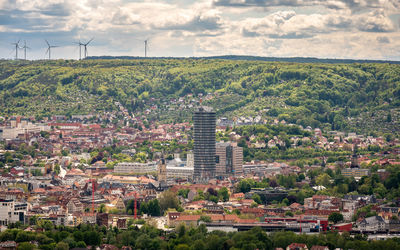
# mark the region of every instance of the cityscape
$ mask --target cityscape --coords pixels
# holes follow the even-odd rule
[[[351,250],[400,249],[400,2],[395,0],[322,1],[318,0],[124,0],[46,1],[0,0],[0,250],[66,250],[70,249],[121,250],[145,249],[180,250]]]
[[[118,112],[101,115],[74,115],[70,116],[56,115],[39,120],[29,117],[13,116],[8,118],[2,117],[1,137],[4,149],[0,151],[2,174],[0,225],[5,228],[17,228],[23,226],[33,231],[45,226],[38,224],[48,222],[47,227],[76,227],[83,224],[102,226],[124,230],[148,223],[158,229],[168,232],[181,226],[192,227],[203,225],[208,231],[241,232],[257,227],[268,233],[284,231],[310,235],[329,232],[335,232],[366,236],[372,240],[390,239],[397,236],[400,228],[398,220],[399,209],[397,195],[387,193],[388,189],[397,185],[397,172],[393,172],[399,164],[400,142],[397,138],[387,138],[335,131],[323,131],[319,128],[305,127],[276,120],[271,122],[260,118],[248,118],[246,124],[241,125],[244,119],[238,119],[234,122],[224,117],[217,119],[214,109],[203,105],[200,96],[193,112],[193,124],[187,122],[161,125],[143,124],[142,117],[125,117],[139,126],[116,126],[99,122],[129,113],[120,103],[115,103],[119,108]],[[244,161],[244,151],[283,148],[299,149],[316,148],[327,152],[307,162],[272,160],[256,160]],[[259,131],[268,127],[280,131],[292,131],[287,134],[279,133],[269,139],[267,133],[261,140]],[[336,151],[340,157],[328,156],[330,152]],[[86,241],[72,243],[86,246],[90,241]],[[0,244],[17,244],[7,241]],[[250,129],[245,131],[237,128]]]

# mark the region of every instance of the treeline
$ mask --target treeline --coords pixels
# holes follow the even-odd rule
[[[216,231],[208,232],[205,224],[195,227],[190,227],[182,225],[178,225],[175,231],[166,232],[155,228],[146,224],[139,228],[132,225],[126,230],[86,225],[81,225],[75,228],[59,226],[60,227],[53,227],[51,221],[44,221],[42,228],[45,228],[44,232],[28,232],[21,229],[8,229],[0,234],[0,241],[15,241],[19,244],[17,249],[65,249],[93,247],[103,244],[110,244],[120,248],[124,246],[128,246],[134,249],[160,249],[199,250],[208,249],[212,250],[227,249],[264,249],[285,248],[292,243],[301,243],[306,244],[309,250],[313,246],[326,246],[330,249],[334,249],[338,248],[345,249],[400,249],[400,240],[397,238],[387,240],[369,241],[364,236],[358,235],[352,237],[347,233],[339,234],[335,232],[329,232],[325,234],[311,235],[303,234],[299,235],[292,232],[276,232],[268,235],[259,228],[255,227],[249,231],[241,232],[230,232]]]
[[[207,102],[213,106],[218,107],[218,113],[222,115],[251,104],[256,98],[280,98],[286,106],[260,107],[269,109],[267,115],[305,126],[310,125],[314,127],[322,126],[334,129],[346,129],[350,125],[346,117],[355,117],[361,112],[378,113],[382,111],[390,114],[390,110],[400,107],[400,64],[316,64],[206,59],[160,59],[158,60],[88,60],[78,61],[66,60],[26,62],[0,61],[0,115],[9,115],[18,114],[46,116],[56,113],[65,114],[77,114],[88,113],[95,110],[116,110],[115,101],[122,103],[130,112],[140,112],[155,104],[159,106],[161,112],[170,112],[163,108],[165,101],[189,94],[193,95],[215,93],[220,96]],[[241,101],[237,102],[235,98],[221,106],[218,101],[221,96],[239,96]],[[386,122],[395,122],[396,117],[391,117]]]

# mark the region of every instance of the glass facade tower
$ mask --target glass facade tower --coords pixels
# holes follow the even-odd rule
[[[195,182],[206,182],[210,179],[215,178],[216,166],[216,132],[215,134],[216,126],[216,113],[209,107],[200,107],[194,114],[193,118],[194,126],[194,178]]]

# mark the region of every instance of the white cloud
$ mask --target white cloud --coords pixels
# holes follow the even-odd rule
[[[358,22],[358,27],[361,31],[376,32],[388,32],[393,31],[395,30],[395,26],[392,22],[385,14],[382,10],[376,10],[378,11],[371,12],[366,15],[362,16],[359,17]]]
[[[400,60],[400,56],[396,49],[399,45],[399,24],[394,24],[396,16],[400,15],[400,2],[396,0],[217,0],[207,0],[187,2],[181,1],[159,1],[145,0],[138,2],[118,0],[0,0],[0,35],[11,41],[21,37],[30,41],[33,48],[36,44],[43,47],[43,38],[45,37],[61,44],[66,44],[64,49],[60,49],[54,54],[71,58],[72,41],[85,40],[95,37],[90,50],[91,55],[143,55],[143,40],[149,38],[150,54],[161,56],[183,56],[232,54],[274,56],[311,56],[322,57],[389,58]],[[0,57],[7,57],[6,53],[0,52]]]

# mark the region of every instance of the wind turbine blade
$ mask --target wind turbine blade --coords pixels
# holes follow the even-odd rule
[[[8,55],[9,56],[14,53],[15,49],[14,49],[11,51],[10,52]]]
[[[17,43],[18,45],[20,41],[20,38]]]
[[[88,45],[92,40],[93,42],[94,38],[92,38],[85,44]]]
[[[49,47],[50,47],[50,46],[49,42],[45,39],[45,41]]]
[[[73,51],[75,53],[79,48],[80,47],[75,47]]]
[[[49,53],[50,48],[50,46],[46,51],[45,55],[47,55],[48,51]]]

